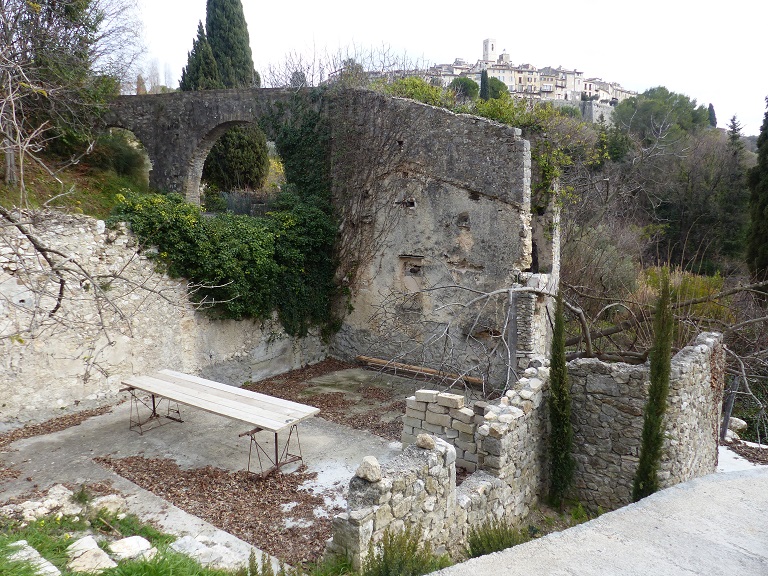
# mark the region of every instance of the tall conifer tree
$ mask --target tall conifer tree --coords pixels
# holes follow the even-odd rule
[[[664,436],[664,417],[667,405],[671,368],[671,352],[674,320],[671,307],[669,269],[663,268],[661,275],[661,293],[657,304],[653,323],[654,339],[650,355],[650,383],[645,407],[641,446],[638,466],[633,483],[633,501],[637,501],[659,490],[658,472],[661,459]]]
[[[192,50],[188,54],[187,66],[183,69],[180,84],[180,90],[187,91],[224,88],[212,50],[205,33],[202,22],[198,23],[197,37],[193,42]]]
[[[201,90],[221,88],[237,89],[259,87],[259,77],[254,68],[247,27],[241,0],[208,0],[206,7],[206,28],[199,24],[196,39],[189,54],[187,67],[183,71],[180,86],[181,90]],[[239,190],[254,190],[260,188],[266,178],[269,168],[266,139],[262,131],[255,125],[231,128],[214,144],[204,164],[203,179],[214,188],[222,191]]]
[[[483,70],[481,74],[481,80],[480,85],[479,96],[482,100],[487,101],[490,97],[489,80],[487,70]]]
[[[754,279],[763,280],[768,278],[768,110],[766,110],[763,123],[757,141],[758,164],[749,170],[748,177],[748,185],[751,193],[750,198],[750,225],[747,246],[747,264]],[[766,104],[768,107],[768,97],[766,97]]]
[[[571,399],[566,362],[565,345],[565,327],[562,293],[558,291],[556,302],[556,308],[551,351],[550,374],[549,416],[551,427],[549,442],[550,462],[550,498],[553,504],[562,508],[565,496],[572,482],[575,466],[572,454],[573,434],[571,420]]]
[[[225,88],[244,88],[259,87],[260,79],[254,68],[248,30],[243,11],[241,0],[207,0],[206,11],[206,29],[208,40],[218,67],[222,82]]]

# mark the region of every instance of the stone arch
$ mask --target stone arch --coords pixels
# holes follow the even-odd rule
[[[200,194],[199,192],[203,169],[205,161],[211,149],[218,139],[226,132],[233,127],[251,124],[258,124],[258,122],[251,120],[233,120],[220,123],[214,127],[200,139],[193,151],[188,161],[186,172],[183,179],[184,185],[183,193],[188,202],[200,203]]]

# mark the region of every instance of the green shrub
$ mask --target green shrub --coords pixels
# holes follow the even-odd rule
[[[419,530],[409,528],[397,533],[389,531],[385,532],[381,544],[378,548],[371,548],[361,571],[361,576],[418,576],[432,572],[450,565],[450,560],[445,556],[435,557],[429,542],[420,543]]]
[[[130,132],[119,129],[111,129],[98,137],[92,151],[84,160],[85,164],[93,168],[106,171],[110,170],[121,176],[127,177],[138,181],[144,179],[148,166],[146,153],[140,143]]]
[[[449,107],[453,105],[453,95],[441,87],[435,86],[420,78],[414,77],[410,77],[397,80],[384,86],[382,91],[388,95],[411,99],[434,106],[443,107]]]
[[[311,325],[329,326],[332,322],[330,302],[335,289],[333,278],[335,267],[332,249],[336,231],[335,222],[321,209],[287,191],[275,203],[275,210],[262,219],[242,215],[218,214],[213,217],[203,217],[200,207],[186,202],[178,195],[122,196],[109,222],[128,221],[144,246],[157,246],[157,259],[171,276],[188,278],[193,287],[189,294],[191,301],[206,307],[218,317],[234,319],[252,318],[267,319],[276,310],[285,330],[294,335],[305,335]]]
[[[467,539],[467,547],[466,552],[468,557],[473,558],[494,552],[506,549],[528,541],[530,537],[526,531],[519,530],[514,528],[502,521],[497,519],[493,519],[484,523],[478,527],[470,529]]]
[[[213,213],[221,213],[227,211],[227,204],[226,200],[222,194],[212,186],[209,186],[206,190],[202,197],[202,204],[204,212]]]

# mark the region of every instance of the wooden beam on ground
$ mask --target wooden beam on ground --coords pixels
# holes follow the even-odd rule
[[[357,356],[357,361],[372,367],[395,371],[400,371],[420,376],[458,381],[462,381],[470,385],[481,387],[484,385],[483,380],[479,378],[450,373],[421,366],[410,365],[366,356]]]

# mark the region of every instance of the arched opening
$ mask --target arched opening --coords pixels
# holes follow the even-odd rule
[[[196,200],[209,212],[227,211],[241,214],[258,215],[280,189],[284,181],[284,172],[274,144],[267,141],[266,137],[257,124],[250,122],[232,121],[221,124],[209,132],[200,143],[191,161],[186,193],[188,200]]]
[[[146,190],[149,186],[149,175],[152,168],[152,163],[145,147],[134,132],[120,127],[109,127],[95,139],[91,152],[83,158],[82,163],[93,170],[108,171],[113,173],[119,180],[124,180],[127,187],[134,189]]]

